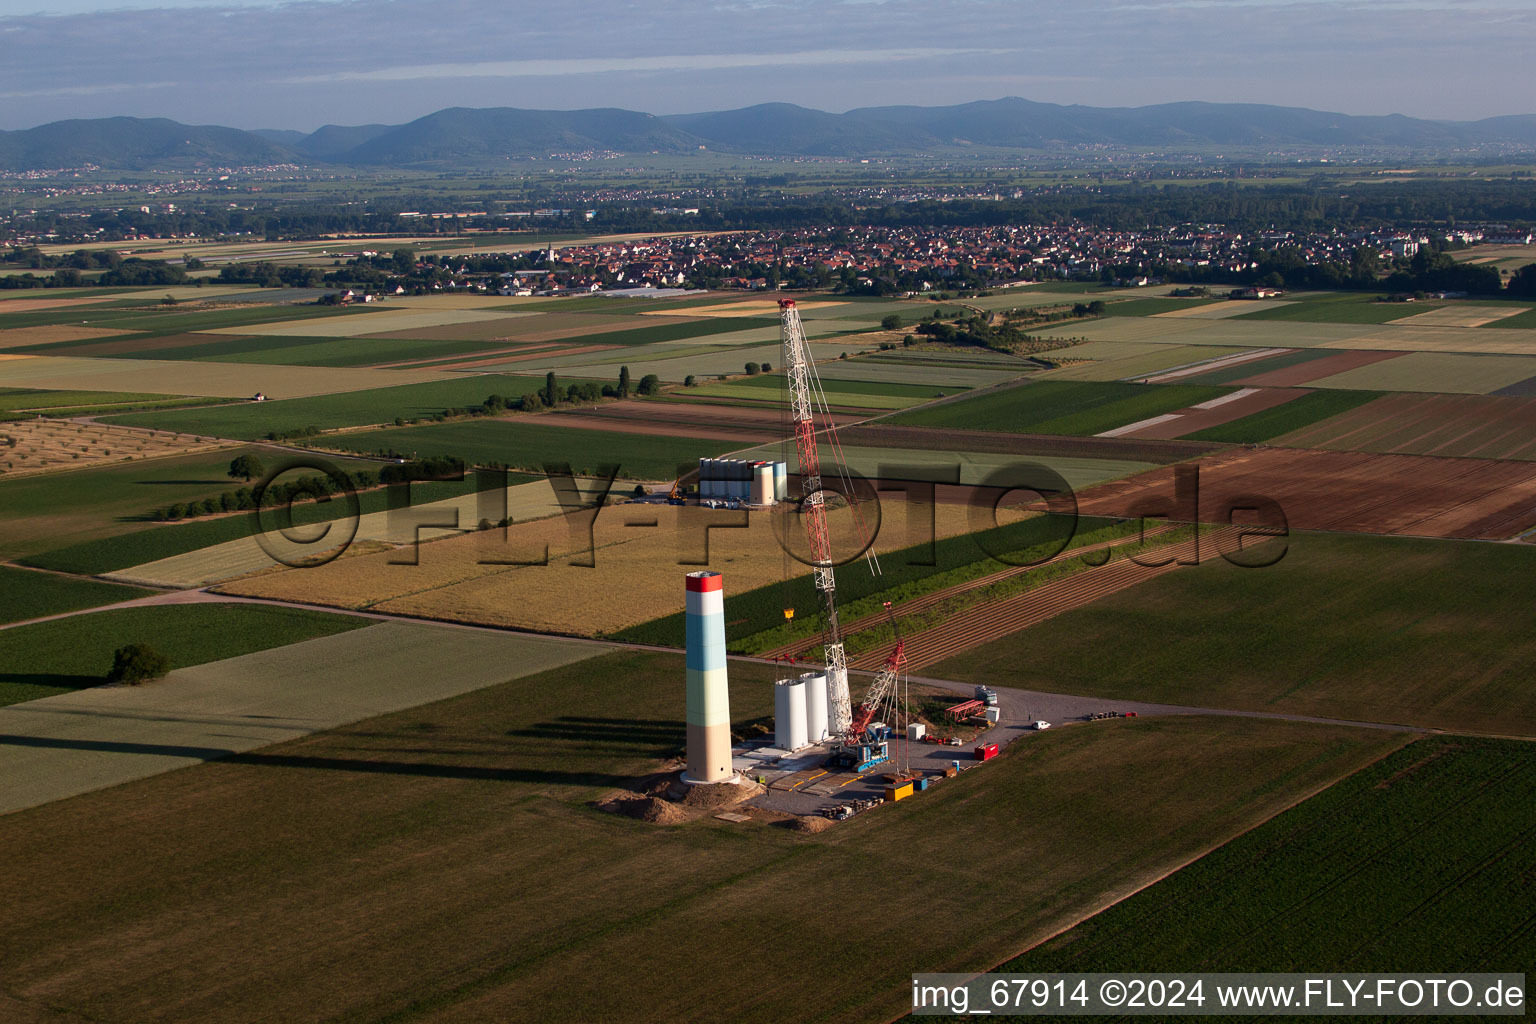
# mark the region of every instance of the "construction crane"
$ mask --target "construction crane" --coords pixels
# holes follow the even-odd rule
[[[836,450],[837,443],[794,299],[780,299],[783,359],[800,469],[802,518],[809,540],[814,586],[820,597],[824,617],[823,640],[829,702],[828,731],[846,747],[867,746],[865,734],[881,708],[889,701],[894,709],[897,682],[903,662],[904,645],[900,637],[855,715],[852,709],[845,653],[837,614],[835,578],[815,419],[818,406],[826,417],[829,437]],[[873,571],[880,572],[855,504],[853,515]],[[792,610],[786,609],[786,618],[793,616]]]
[[[808,535],[813,571],[813,584],[820,597],[824,615],[824,654],[827,671],[830,734],[837,736],[847,735],[853,720],[845,654],[837,616],[835,584],[812,401],[814,367],[808,350],[798,310],[793,299],[781,299],[781,336],[790,408],[799,460],[802,499],[801,514]]]

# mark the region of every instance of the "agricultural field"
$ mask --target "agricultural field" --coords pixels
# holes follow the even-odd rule
[[[1461,737],[1429,737],[1415,741],[1111,908],[997,968],[1007,972],[1154,971],[1372,972],[1519,971],[1536,959],[1527,902],[1510,898],[1536,871],[1536,846],[1529,841],[1536,787],[1532,744]]]
[[[596,466],[618,464],[620,477],[627,480],[673,480],[682,464],[696,466],[698,457],[723,454],[732,447],[727,443],[694,438],[666,438],[547,425],[544,417],[516,416],[509,419],[481,418],[422,426],[392,427],[325,436],[310,443],[334,450],[369,455],[379,454],[415,458],[456,456],[472,466],[498,464],[517,469],[539,471],[549,463],[568,463],[578,474],[594,473]]]
[[[184,1018],[210,1017],[235,1004],[251,1017],[301,1018],[322,1001],[331,1015],[406,1021],[433,1018],[666,1021],[697,1013],[697,996],[655,965],[658,948],[711,979],[711,998],[720,1015],[868,1020],[903,1013],[913,969],[979,970],[1074,923],[1400,745],[1396,734],[1283,722],[1207,719],[1144,720],[1054,731],[913,801],[810,836],[756,822],[736,826],[712,818],[669,828],[596,812],[591,803],[616,787],[637,783],[680,749],[682,657],[624,652],[284,744],[0,818],[0,849],[14,867],[0,883],[9,918],[0,954],[11,996],[109,1020],[173,1005]],[[740,727],[770,712],[771,666],[732,666],[732,707]],[[770,975],[747,969],[765,931],[822,935],[818,956],[789,958]],[[893,849],[904,850],[904,883],[893,898],[886,873],[865,870]],[[825,910],[830,905],[880,906],[886,929]],[[309,968],[322,953],[353,965],[342,985]],[[122,953],[142,931],[160,936],[152,952]],[[63,873],[97,882],[63,891],[48,882]],[[986,932],[974,929],[974,906],[991,905]],[[110,850],[88,838],[105,830],[115,836]],[[230,850],[239,849],[242,870],[229,872]]]
[[[143,526],[129,532],[47,550],[20,558],[23,564],[60,572],[88,575],[108,575],[153,563],[162,571],[173,565],[178,568],[204,559],[216,559],[233,548],[244,552],[255,546],[251,539],[260,524],[288,526],[287,513],[268,511],[259,519],[256,513],[218,515]],[[453,502],[461,504],[483,487],[490,488],[497,483],[480,474],[470,474],[466,481],[415,482],[409,485],[413,505]],[[350,516],[350,504],[343,498],[325,502],[305,501],[291,505],[291,526],[300,527],[332,521]],[[388,488],[358,492],[358,513],[364,520],[388,508]],[[159,575],[144,574],[143,579],[156,585],[189,586],[198,582],[182,573],[172,575],[169,570]],[[509,485],[516,487],[533,481],[531,477],[509,473]],[[270,561],[262,559],[250,568],[264,568]],[[231,575],[248,570],[240,567]],[[247,552],[245,559],[258,557]]]
[[[220,592],[568,635],[593,636],[613,633],[675,612],[680,604],[677,575],[704,563],[729,574],[733,590],[783,584],[787,571],[808,576],[809,566],[787,557],[776,536],[776,518],[767,513],[727,512],[694,507],[619,504],[595,514],[543,519],[422,545],[419,549],[358,554],[319,567],[258,574],[220,586]],[[882,508],[879,523],[865,522],[879,552],[910,545],[914,537],[955,535],[970,530],[972,514],[965,506],[898,503]],[[831,515],[835,543],[852,543],[857,529],[845,509]],[[786,546],[806,559],[803,541],[789,541]],[[1004,509],[999,518],[1005,523],[1019,516]]]
[[[443,379],[447,376],[433,370],[268,366],[258,368],[236,363],[54,356],[0,355],[0,388],[150,392],[204,397],[249,398],[258,390],[271,398],[301,397]]]
[[[996,368],[936,367],[929,365],[908,365],[867,358],[819,362],[814,369],[826,390],[836,390],[842,381],[859,381],[907,385],[942,389],[950,393],[970,388],[990,386],[1017,379],[1032,368],[1029,364],[1019,362],[1015,366],[1001,365]]]
[[[0,624],[20,622],[151,596],[154,591],[98,581],[77,579],[55,574],[0,565]]]
[[[1196,462],[1199,472],[1199,510],[1184,496],[1172,515],[1183,522],[1227,523],[1232,508],[1251,508],[1256,496],[1277,503],[1291,529],[1488,540],[1511,539],[1536,525],[1536,465],[1513,460],[1467,459],[1278,448],[1244,448],[1206,456]],[[1166,466],[1078,493],[1078,508],[1085,514],[1118,517],[1143,515],[1148,509],[1175,501],[1175,469]]]
[[[1303,533],[1290,536],[1283,558],[1263,568],[1241,568],[1217,558],[1167,574],[935,665],[928,673],[937,677],[1116,698],[1387,723],[1506,736],[1536,736],[1536,694],[1528,684],[1529,666],[1536,657],[1536,614],[1523,596],[1536,565],[1536,550],[1517,546]]]
[[[164,406],[186,406],[192,399],[164,395],[126,392],[120,393],[92,391],[57,391],[17,388],[0,388],[0,422],[38,415],[65,417],[90,414],[133,411]]]
[[[496,374],[479,374],[418,383],[365,389],[337,394],[254,403],[245,402],[188,409],[107,417],[105,422],[246,440],[315,428],[325,430],[383,424],[398,418],[409,420],[439,414],[450,408],[464,408],[481,405],[489,396],[520,397],[544,387],[546,378]],[[562,386],[588,380],[583,378],[561,379]]]
[[[1309,381],[1311,387],[1365,390],[1487,394],[1522,382],[1536,376],[1536,357],[1514,355],[1471,355],[1430,352],[1410,352],[1399,357]]]
[[[177,503],[216,497],[238,485],[226,475],[230,460],[247,453],[270,459],[270,453],[250,448],[227,448],[221,451],[112,464],[78,470],[0,479],[0,558],[14,559],[89,541],[99,541],[144,529],[154,509]]]
[[[1252,310],[1242,318],[1248,321],[1272,321],[1302,323],[1382,324],[1441,308],[1445,304],[1440,302],[1419,302],[1409,303],[1381,301],[1382,296],[1376,294],[1340,292],[1320,295],[1298,302],[1279,302],[1259,301],[1247,303]]]
[[[1099,346],[1114,346],[1118,343],[1092,343],[1062,351],[1061,356],[1068,359],[1089,358],[1095,361],[1070,365],[1038,375],[1041,380],[1122,381],[1143,378],[1170,370],[1249,351],[1241,348],[1165,344],[1137,346],[1132,343],[1119,343],[1147,350],[1124,356],[1095,359],[1091,354],[1081,351]]]
[[[829,406],[882,410],[904,409],[946,395],[946,391],[938,385],[906,384],[859,380],[829,379],[823,383],[823,394]],[[782,396],[786,386],[782,375],[762,375],[740,379],[726,383],[708,384],[684,391],[685,396],[784,404]]]
[[[1046,434],[1095,435],[1226,395],[1230,389],[1184,385],[1158,386],[1101,382],[1038,381],[1019,387],[984,394],[944,404],[898,414],[890,419],[895,424],[947,428],[964,428]]]
[[[1427,455],[1536,460],[1536,399],[1465,395],[1402,395],[1383,396],[1358,409],[1346,405],[1331,417],[1273,437],[1275,445]]]
[[[0,704],[12,704],[103,683],[116,649],[130,643],[147,643],[162,653],[178,668],[203,664],[369,625],[369,619],[324,612],[241,603],[207,603],[186,605],[157,605],[100,611],[0,630]]]
[[[1274,410],[1303,396],[1304,392],[1297,389],[1269,388],[1244,388],[1218,398],[1199,403],[1189,408],[1161,415],[1108,432],[1108,436],[1133,438],[1170,439],[1191,436],[1251,416]],[[1213,440],[1208,435],[1198,439]]]
[[[1374,402],[1390,401],[1378,392],[1362,391],[1304,391],[1297,397],[1280,405],[1262,410],[1223,423],[1208,426],[1177,435],[1190,440],[1238,444],[1257,444],[1274,441],[1277,445],[1299,447],[1318,447],[1277,438]]]
[[[225,442],[208,440],[171,432],[42,417],[0,424],[0,472],[8,477],[41,472],[54,472],[91,466],[212,450],[224,446]]]

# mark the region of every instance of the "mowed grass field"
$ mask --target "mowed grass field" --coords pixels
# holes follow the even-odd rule
[[[75,579],[59,575],[0,565],[0,624],[24,621],[151,596],[155,592],[138,588],[92,580]]]
[[[146,643],[167,656],[175,669],[198,665],[371,625],[373,620],[325,612],[240,603],[161,605],[99,611],[0,630],[0,704],[10,704],[103,683],[116,649],[130,643]]]
[[[1531,928],[1530,901],[1520,898],[1536,868],[1536,750],[1530,743],[1437,736],[1416,741],[1145,890],[998,968],[1010,972],[1144,971],[1367,972],[1520,972],[1536,961],[1536,931]]]
[[[108,417],[107,422],[246,440],[262,439],[272,432],[290,432],[314,427],[323,430],[388,423],[396,418],[411,419],[438,414],[447,409],[478,406],[495,393],[511,399],[542,389],[546,378],[505,374],[477,374],[453,379],[362,390],[338,394],[255,403],[247,402],[194,409]],[[562,379],[562,386],[587,379]]]
[[[903,1013],[913,970],[980,970],[1075,922],[1394,748],[1402,738],[1378,731],[1257,720],[1173,719],[1066,728],[1026,740],[989,765],[913,799],[809,836],[761,822],[656,826],[595,811],[592,800],[651,771],[683,747],[682,657],[624,652],[323,734],[0,818],[0,850],[12,866],[0,881],[7,917],[0,953],[9,998],[108,1020],[172,1013],[180,1021],[244,1018],[365,1020],[666,1021],[697,1018],[706,997],[711,1018],[864,1021]],[[732,710],[739,723],[770,713],[772,666],[732,665]],[[763,962],[764,935],[816,935],[813,951]],[[875,909],[878,925],[862,914],[827,913],[834,906]],[[59,877],[91,877],[93,886],[58,886]]]
[[[1536,736],[1536,690],[1529,685],[1536,658],[1536,614],[1528,599],[1536,550],[1523,546],[1325,534],[1293,534],[1283,559],[1265,568],[1237,568],[1218,558],[1168,574],[939,664],[931,672],[938,677],[1109,697],[1399,724],[1509,736]]]
[[[1099,382],[1038,381],[1019,387],[989,393],[895,415],[888,422],[902,425],[1008,431],[1013,432],[1089,436],[1217,398],[1233,389],[1187,385],[1160,386]]]

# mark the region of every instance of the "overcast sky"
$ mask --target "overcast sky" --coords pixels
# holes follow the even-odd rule
[[[890,103],[944,104],[1015,95],[1042,101],[1116,107],[1185,100],[1261,102],[1341,111],[1457,119],[1536,112],[1536,3],[1531,0],[729,0],[510,2],[498,0],[0,0],[0,128],[20,128],[69,117],[164,116],[191,123],[311,130],[323,124],[400,123],[448,106],[619,107],[665,113],[723,109],[774,99],[833,111]]]

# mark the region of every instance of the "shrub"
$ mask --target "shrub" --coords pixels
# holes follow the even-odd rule
[[[131,643],[117,649],[114,653],[112,665],[106,677],[109,683],[134,685],[164,677],[172,668],[169,658],[154,648],[144,643]]]

